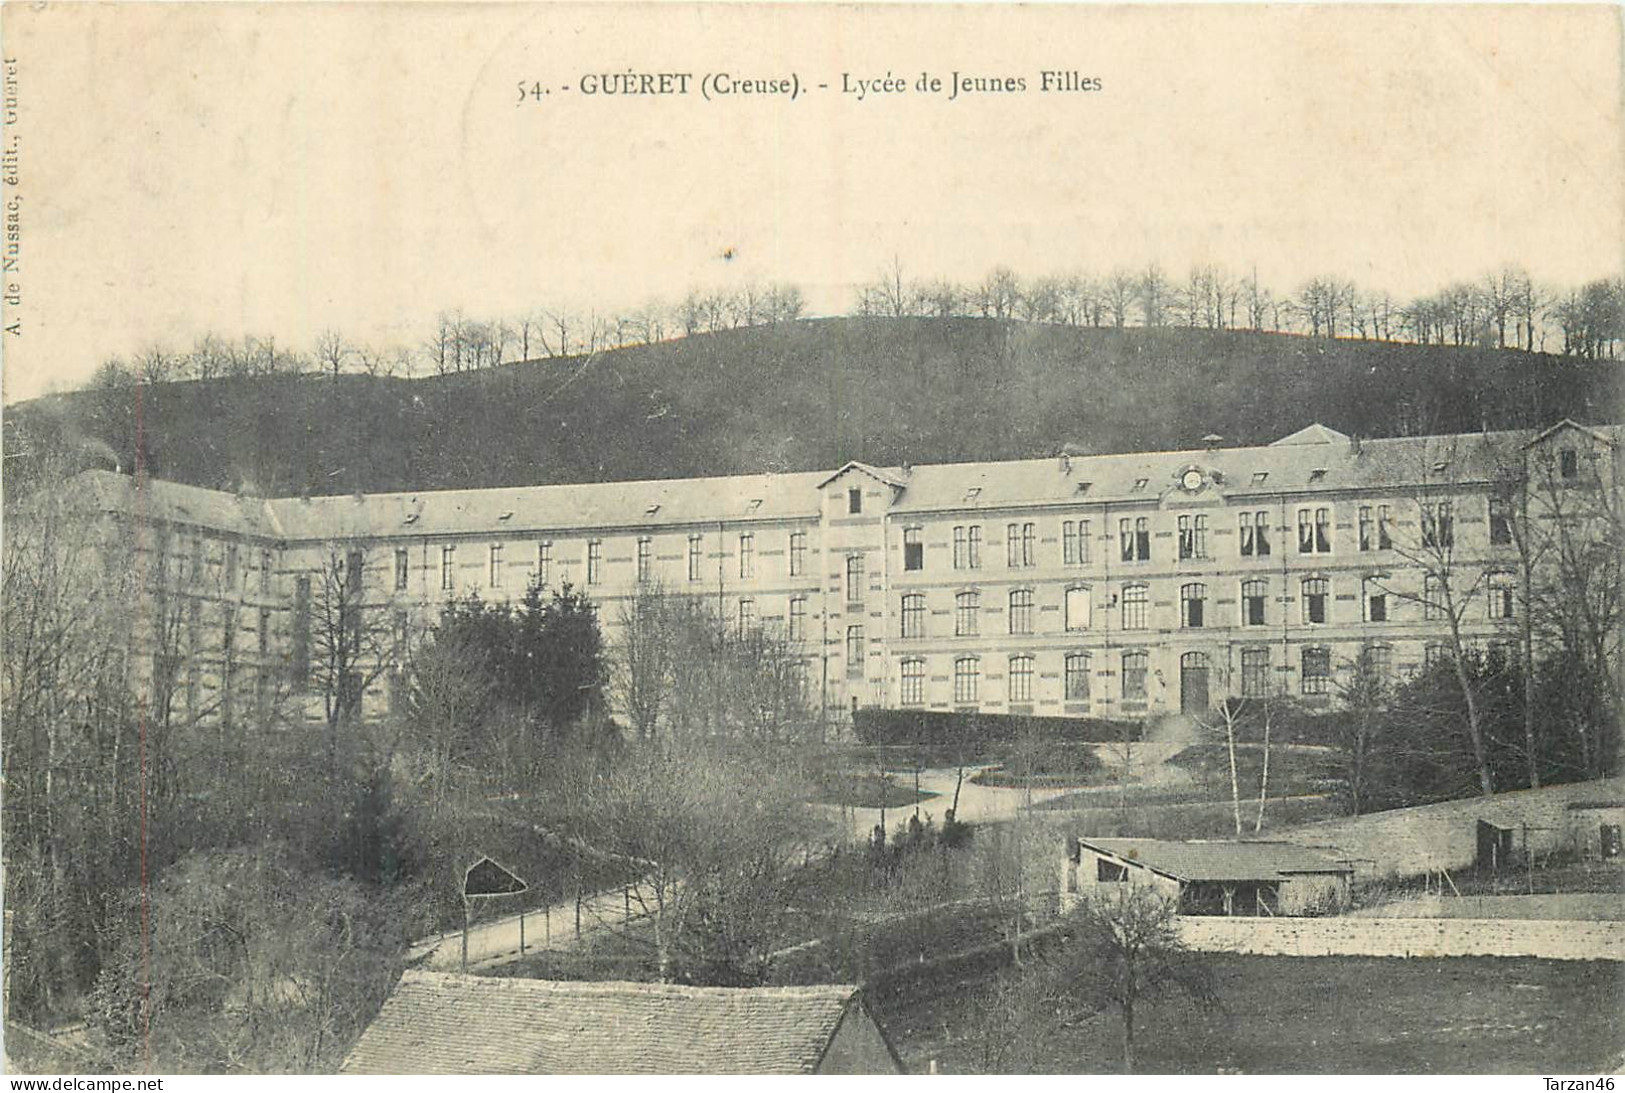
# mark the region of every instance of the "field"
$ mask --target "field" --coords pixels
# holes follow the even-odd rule
[[[1216,955],[1210,958],[1221,1003],[1206,1013],[1181,1000],[1144,1007],[1137,1022],[1138,1071],[1146,1073],[1569,1073],[1616,1071],[1625,1061],[1625,968],[1618,964],[1479,958],[1466,959],[1290,958]],[[987,1029],[996,1022],[984,992],[996,975],[967,983],[869,998],[870,1003],[911,1072],[925,1072],[933,1060],[943,1074],[984,1071],[990,1059],[1004,1061],[996,1070],[1054,1073],[1108,1073],[1121,1071],[1121,1025],[1117,1014],[1102,1012],[1062,1027],[1052,1007],[1033,1005],[999,1042],[990,1044]]]

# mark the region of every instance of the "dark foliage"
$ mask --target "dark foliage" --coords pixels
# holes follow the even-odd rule
[[[854,712],[853,725],[856,736],[866,745],[913,745],[935,750],[961,751],[968,757],[1005,749],[1017,742],[1112,743],[1138,739],[1142,726],[1136,722],[1123,722],[1092,718],[1071,718],[940,711],[861,708]]]

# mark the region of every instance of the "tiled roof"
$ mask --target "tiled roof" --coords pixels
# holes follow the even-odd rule
[[[614,982],[563,982],[408,971],[341,1067],[341,1073],[542,1074],[546,1073],[733,1074],[813,1073],[843,1016],[856,999],[856,987],[714,988]]]
[[[1136,862],[1153,870],[1184,881],[1235,881],[1273,879],[1283,874],[1352,872],[1352,866],[1295,844],[1279,842],[1211,841],[1171,841],[1129,838],[1089,838],[1080,840],[1083,846],[1104,852],[1122,860]]]

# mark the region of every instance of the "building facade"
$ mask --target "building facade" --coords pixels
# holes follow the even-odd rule
[[[596,603],[610,645],[627,604],[645,588],[710,598],[730,625],[780,634],[803,659],[809,705],[835,723],[862,706],[1136,719],[1205,709],[1229,696],[1291,694],[1311,704],[1333,704],[1357,662],[1396,679],[1463,644],[1517,644],[1528,592],[1519,541],[1558,508],[1612,487],[1619,477],[1619,430],[1562,423],[1543,432],[1358,440],[1316,424],[1268,445],[893,468],[852,462],[832,472],[286,499],[253,498],[92,470],[77,490],[129,533],[165,604],[149,662],[192,713],[224,720],[277,688],[309,689],[313,663],[345,638],[321,633],[336,595],[349,603],[345,632],[363,615],[386,638],[385,669],[349,679],[371,711],[388,704],[394,671],[449,597],[518,598],[531,583],[582,590]]]

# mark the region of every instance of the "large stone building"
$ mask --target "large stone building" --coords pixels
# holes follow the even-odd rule
[[[1312,703],[1332,702],[1362,652],[1377,670],[1397,677],[1449,652],[1452,629],[1467,644],[1516,643],[1525,599],[1518,539],[1619,480],[1620,430],[1562,423],[1544,432],[1358,440],[1317,424],[1264,446],[1100,455],[1001,462],[879,467],[853,462],[831,472],[265,500],[93,470],[76,491],[126,529],[171,602],[173,649],[144,661],[172,675],[176,702],[226,721],[255,693],[308,681],[323,597],[337,590],[391,633],[397,660],[449,596],[516,597],[533,581],[584,590],[598,606],[611,642],[622,605],[646,586],[711,598],[732,626],[771,628],[804,657],[809,704],[834,723],[859,706],[1131,718],[1205,709],[1226,696],[1289,692]],[[372,710],[390,701],[388,671],[359,680]]]

